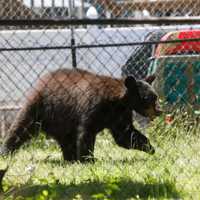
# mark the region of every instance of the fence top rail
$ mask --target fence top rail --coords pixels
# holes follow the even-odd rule
[[[149,17],[151,18],[141,19],[91,19],[86,19],[88,18],[82,19],[68,19],[70,18],[62,19],[33,19],[0,19],[0,26],[42,26],[55,25],[59,26],[78,25],[125,25],[129,25],[150,24],[154,25],[173,24],[200,24],[200,17],[189,17],[191,18],[185,17]]]
[[[75,48],[79,49],[84,48],[97,48],[114,47],[133,46],[141,45],[145,45],[164,44],[172,43],[191,42],[199,42],[200,40],[200,38],[190,38],[188,39],[178,39],[174,40],[156,41],[148,41],[138,42],[120,43],[113,43],[107,44],[109,43],[90,44],[82,44],[63,46],[47,46],[29,47],[22,47],[0,48],[0,52],[7,51],[24,51],[43,50],[64,49],[70,49]]]

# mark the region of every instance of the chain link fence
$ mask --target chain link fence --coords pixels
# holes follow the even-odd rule
[[[131,1],[127,0],[86,0],[88,1],[80,0],[76,0],[72,1],[66,0],[8,0],[2,0],[0,5],[1,9],[0,13],[0,17],[4,19],[8,18],[11,19],[26,19],[43,18],[66,17],[70,17],[72,13],[73,17],[81,18],[86,17],[88,15],[95,15],[95,17],[104,18],[113,18],[132,17],[139,18],[153,16],[161,17],[162,16],[199,16],[199,9],[200,3],[195,0],[156,0],[158,1],[142,0]]]
[[[199,45],[198,37],[199,38],[198,24],[190,25],[168,25],[162,26],[150,25],[141,27],[118,23],[111,28],[109,24],[103,26],[101,22],[95,25],[85,23],[84,28],[80,27],[80,22],[75,25],[67,25],[64,29],[63,25],[44,26],[45,20],[38,30],[35,25],[33,30],[24,25],[16,26],[23,28],[16,30],[10,30],[10,26],[0,32],[1,52],[0,58],[1,62],[1,91],[0,100],[2,109],[5,110],[5,106],[12,110],[16,106],[20,107],[25,98],[26,91],[33,86],[37,79],[46,73],[61,68],[77,68],[88,70],[101,75],[106,75],[117,78],[133,75],[138,79],[143,79],[147,76],[157,72],[159,82],[154,84],[160,96],[164,97],[164,100],[171,105],[177,106],[181,100],[184,105],[188,104],[191,108],[195,103],[195,108],[198,109],[199,96],[198,81],[198,74],[193,74],[199,71],[195,68],[198,63]],[[167,69],[163,66],[168,66],[169,62],[173,68],[170,73],[177,70],[181,62],[186,67],[181,71],[176,73],[173,77],[169,74],[169,80],[163,79]],[[177,82],[183,74],[186,80],[184,83]],[[188,70],[190,64],[194,70],[189,74],[185,74]],[[191,85],[196,85],[194,90],[190,91]],[[0,127],[10,127],[5,124]],[[164,87],[160,91],[160,84]],[[182,33],[183,37],[178,38]],[[182,40],[181,45],[178,40]],[[184,42],[189,44],[185,46]],[[5,133],[4,129],[1,133]],[[168,38],[165,37],[169,34]]]
[[[154,127],[154,131],[168,133],[173,119],[175,128],[179,129],[179,125],[175,119],[178,109],[187,108],[194,118],[184,125],[184,131],[191,130],[191,126],[198,130],[198,122],[200,98],[200,20],[193,23],[190,17],[199,16],[200,1],[191,0],[163,0],[151,1],[145,0],[138,1],[90,0],[86,1],[80,0],[1,0],[0,6],[0,118],[1,137],[5,137],[17,114],[27,100],[27,92],[34,88],[37,81],[47,73],[60,69],[66,69],[79,68],[101,75],[119,79],[124,79],[129,76],[133,76],[139,79],[144,79],[150,75],[156,74],[156,79],[153,86],[159,95],[163,106],[170,115],[165,119],[162,115],[158,124]],[[187,157],[181,148],[179,153],[183,155],[184,159],[173,157],[169,162],[194,165],[192,177],[197,173],[200,161],[195,157]],[[184,16],[186,21],[179,22],[156,20],[152,23],[151,17],[165,17]],[[193,154],[198,155],[198,146],[192,147],[193,143],[188,139],[186,134],[185,144]],[[142,126],[146,126],[148,119],[135,116]],[[130,21],[116,21],[117,18],[137,19]],[[199,182],[195,182],[195,190],[200,189]],[[168,127],[164,131],[158,128],[163,127],[163,123]],[[170,157],[170,153],[165,152],[161,155]],[[85,18],[100,19],[90,21]],[[104,22],[104,17],[112,20]],[[84,20],[76,21],[76,17]],[[169,146],[168,150],[177,146]],[[51,22],[47,20],[56,20]],[[184,116],[184,120],[188,119]]]

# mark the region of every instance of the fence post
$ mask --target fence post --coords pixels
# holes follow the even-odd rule
[[[81,16],[80,16],[82,20],[85,16],[84,15],[84,0],[81,0]]]
[[[6,127],[5,123],[6,123],[5,115],[5,111],[4,110],[1,114],[1,137],[5,137],[5,133]]]
[[[71,32],[71,48],[72,62],[72,66],[73,68],[77,68],[76,54],[75,41],[74,33],[74,29],[73,25],[70,26]],[[69,17],[72,18],[74,17],[74,9],[75,11],[74,6],[74,2],[71,2],[74,0],[68,0],[69,4],[69,9],[68,7],[69,11]]]

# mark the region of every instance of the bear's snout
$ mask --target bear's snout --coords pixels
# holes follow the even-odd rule
[[[159,105],[158,103],[154,103],[156,104],[152,105],[147,109],[146,109],[145,113],[146,117],[147,117],[151,120],[153,120],[157,117],[161,115],[162,115],[163,111]]]
[[[163,112],[162,108],[161,108],[159,103],[157,101],[155,105],[155,110],[156,116],[160,116]]]

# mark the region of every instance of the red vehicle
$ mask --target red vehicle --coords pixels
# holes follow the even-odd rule
[[[179,55],[188,54],[199,54],[200,52],[200,40],[196,41],[183,41],[176,43],[163,43],[159,44],[155,52],[155,57],[157,57],[169,55],[174,55],[181,54]],[[200,30],[186,30],[182,31],[178,31],[170,32],[165,35],[161,38],[161,41],[179,40],[196,39],[200,39]]]
[[[161,39],[161,41],[171,41],[180,40],[197,39],[197,41],[182,41],[174,43],[160,43],[155,50],[154,57],[150,65],[149,73],[156,73],[158,77],[155,86],[156,89],[161,96],[163,96],[166,101],[171,104],[190,104],[199,110],[200,104],[200,30],[182,30],[180,31],[176,31],[170,32],[164,35]]]

